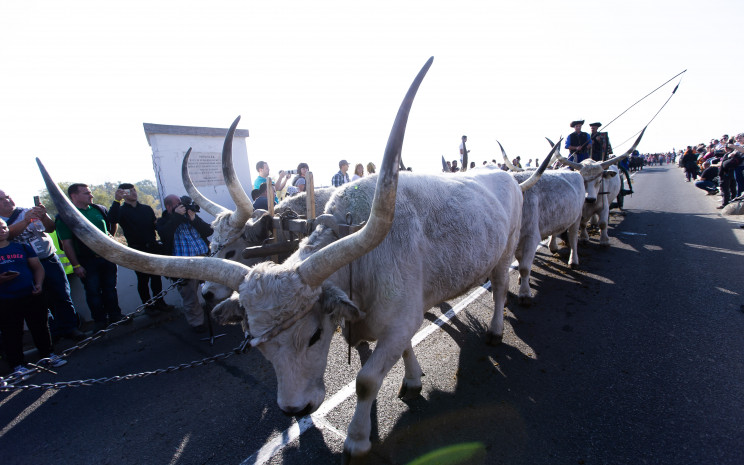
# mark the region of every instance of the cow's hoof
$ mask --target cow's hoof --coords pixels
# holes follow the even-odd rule
[[[502,343],[503,339],[503,335],[496,335],[490,332],[489,331],[486,335],[486,344],[490,345],[491,346],[500,346]]]
[[[409,401],[415,399],[421,395],[422,387],[421,385],[415,386],[409,386],[404,379],[397,397],[404,401]]]
[[[570,269],[575,270],[579,269],[579,264],[571,263],[570,262],[569,267]]]
[[[604,243],[601,243],[599,244],[601,248],[608,248],[610,247],[610,243],[608,242]]]
[[[369,453],[371,449],[371,443],[369,439],[365,440],[352,440],[348,436],[344,444],[344,448],[342,456],[341,463],[348,464],[360,461],[354,459],[359,458]]]
[[[518,304],[521,306],[527,307],[532,305],[533,301],[532,297],[530,296],[519,296],[518,299]]]

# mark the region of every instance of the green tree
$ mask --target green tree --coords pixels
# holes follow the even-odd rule
[[[134,184],[138,194],[138,201],[143,204],[151,206],[158,217],[162,215],[162,209],[156,184],[151,180],[145,179]],[[122,182],[106,182],[102,184],[88,185],[93,195],[93,203],[99,204],[109,208],[114,200],[115,191]],[[58,211],[51,199],[47,188],[39,192],[40,201],[47,209],[49,215],[53,218],[57,215]],[[61,182],[57,184],[65,195],[68,188],[73,182]],[[116,235],[117,237],[122,235],[120,228]]]

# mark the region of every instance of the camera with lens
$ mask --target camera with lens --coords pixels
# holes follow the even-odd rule
[[[180,199],[181,205],[183,205],[187,211],[192,211],[196,213],[200,213],[200,206],[194,203],[193,203],[192,199],[188,196],[184,196],[180,197]]]
[[[292,175],[297,174],[297,170],[295,169],[291,169],[293,170],[286,170],[286,173]]]

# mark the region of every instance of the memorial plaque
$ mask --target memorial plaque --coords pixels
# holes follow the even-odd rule
[[[199,187],[210,186],[225,185],[221,163],[221,158],[222,154],[219,152],[192,152],[188,163],[189,173],[195,186]]]

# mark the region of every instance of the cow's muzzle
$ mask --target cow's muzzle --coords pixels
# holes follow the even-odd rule
[[[293,407],[281,408],[282,412],[287,416],[302,417],[307,415],[313,412],[313,408],[310,402],[304,407]]]
[[[591,198],[587,197],[586,199],[585,197],[585,203],[587,203],[592,204],[596,202],[596,198]]]

